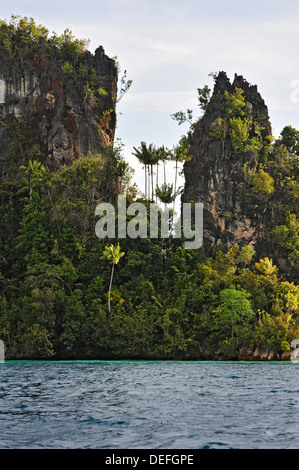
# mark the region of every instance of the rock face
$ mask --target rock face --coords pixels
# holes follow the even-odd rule
[[[115,108],[117,91],[117,70],[114,60],[105,55],[103,48],[99,47],[93,55],[87,50],[81,58],[81,74],[63,69],[58,50],[47,48],[47,41],[41,41],[38,53],[25,56],[11,56],[6,50],[0,49],[0,180],[18,179],[18,167],[27,162],[30,158],[40,160],[52,170],[56,170],[63,164],[68,164],[81,155],[86,155],[88,151],[97,151],[113,141],[116,124]],[[86,73],[92,71],[94,88],[101,92],[91,91]]]
[[[218,248],[226,248],[234,244],[254,246],[258,256],[272,256],[275,262],[279,264],[279,260],[275,259],[275,250],[273,239],[269,234],[268,228],[277,224],[283,223],[283,215],[278,209],[281,196],[279,189],[270,195],[252,191],[252,187],[246,179],[244,171],[245,163],[250,168],[256,168],[264,162],[258,161],[257,152],[245,146],[243,151],[236,152],[234,148],[231,133],[219,126],[215,138],[215,124],[230,122],[230,117],[227,111],[226,95],[236,93],[236,89],[241,89],[245,100],[247,116],[249,120],[259,126],[259,138],[265,147],[270,145],[271,127],[267,107],[256,87],[251,85],[241,76],[235,76],[232,84],[224,72],[220,72],[216,79],[213,93],[205,113],[199,122],[195,124],[191,140],[190,152],[193,158],[184,164],[185,185],[182,197],[182,202],[203,202],[203,217],[204,247],[207,254],[212,255]],[[257,137],[256,127],[252,125],[248,132],[248,139]]]

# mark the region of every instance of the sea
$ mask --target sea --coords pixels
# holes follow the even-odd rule
[[[299,365],[291,362],[225,362],[165,361],[6,361],[0,365],[0,449],[203,449],[299,449]]]

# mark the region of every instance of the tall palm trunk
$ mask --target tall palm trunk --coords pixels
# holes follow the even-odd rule
[[[175,198],[176,192],[177,182],[178,164],[178,160],[176,160],[175,171],[175,175],[174,192],[173,208],[172,221],[171,234],[172,234],[174,223],[175,206],[175,202],[176,196]]]
[[[145,171],[145,198],[147,195],[147,166],[145,163],[144,167]]]
[[[154,199],[154,190],[153,175],[153,164],[151,164],[151,179],[152,193],[152,197],[151,198],[153,202]]]
[[[159,163],[157,163],[157,165],[155,166],[157,166],[156,181],[156,187],[158,187],[159,180],[158,182],[159,179],[158,176]],[[157,201],[157,193],[156,195],[156,203]]]
[[[108,304],[109,314],[111,311],[110,302],[111,294],[111,290],[113,277],[114,271],[114,266],[115,266],[113,262],[112,267],[110,281],[108,296]]]
[[[148,199],[150,199],[151,195],[151,166],[149,163],[148,168]]]

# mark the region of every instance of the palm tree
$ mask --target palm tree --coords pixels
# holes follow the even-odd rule
[[[180,192],[180,188],[177,188],[177,186],[178,168],[179,164],[191,159],[190,154],[189,156],[188,150],[185,146],[181,144],[173,148],[173,150],[170,154],[170,160],[175,161],[175,179],[174,186],[173,207],[173,217],[174,219],[175,209],[175,201],[177,196]],[[173,226],[175,224],[172,224],[172,228]]]
[[[178,164],[186,161],[190,159],[190,157],[188,153],[188,149],[182,145],[179,145],[175,147],[174,146],[173,150],[170,155],[170,159],[175,162],[175,178],[174,189],[174,193],[176,193],[177,189],[177,184],[178,168]]]
[[[174,198],[173,189],[173,184],[162,184],[161,187],[156,186],[156,193],[161,202],[163,202],[165,205],[170,203],[173,202]]]
[[[171,154],[170,150],[166,148],[163,146],[156,148],[155,151],[155,162],[157,166],[157,173],[156,186],[157,188],[159,184],[158,177],[158,171],[159,163],[162,162],[163,162],[164,172],[164,183],[166,186],[166,166],[165,164],[168,159],[169,161],[170,154]],[[157,196],[156,194],[156,198],[157,200]]]
[[[24,183],[24,187],[19,192],[29,192],[29,198],[24,198],[31,204],[40,204],[41,194],[44,189],[47,194],[52,207],[53,213],[55,217],[55,209],[50,190],[49,185],[51,181],[52,176],[50,172],[48,167],[44,166],[42,163],[34,160],[29,159],[28,166],[21,166],[20,170],[24,171],[29,178],[22,178],[22,182]],[[60,227],[56,221],[57,228],[60,235]]]
[[[28,166],[24,166],[24,165],[20,167],[20,170],[24,171],[28,176],[28,180],[27,178],[23,178],[22,180],[25,185],[25,187],[28,191],[29,195],[29,201],[31,202],[34,197],[34,189],[38,186],[39,176],[38,178],[41,165],[41,162],[33,161],[30,159],[28,163]]]
[[[139,148],[138,148],[133,147],[134,151],[136,152],[132,152],[132,154],[137,157],[140,162],[144,165],[145,173],[145,193],[146,199],[150,194],[150,176],[149,171],[151,164],[152,158],[153,160],[152,154],[154,150],[154,148],[153,144],[150,144],[148,148],[147,145],[143,140]]]
[[[267,257],[263,258],[265,259],[260,259],[260,261],[255,263],[255,266],[261,273],[266,275],[267,276],[268,276],[274,273],[276,269],[276,265],[273,265],[273,261]]]
[[[106,246],[102,256],[101,259],[105,259],[111,263],[112,265],[111,275],[110,280],[108,296],[108,304],[109,314],[111,311],[110,303],[111,295],[111,290],[114,271],[114,269],[115,265],[119,263],[121,257],[125,254],[124,252],[120,252],[120,247],[119,243],[115,246],[111,244],[110,246]]]

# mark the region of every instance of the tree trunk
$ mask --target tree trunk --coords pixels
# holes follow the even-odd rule
[[[154,199],[154,190],[153,175],[153,165],[151,165],[151,177],[152,193],[152,202]]]
[[[157,168],[156,179],[156,187],[158,187],[158,172],[159,164],[157,164]],[[157,201],[157,193],[156,195],[156,203]]]
[[[174,193],[173,207],[172,222],[171,233],[172,235],[174,223],[175,206],[175,202],[176,196],[175,198],[177,184],[177,180],[178,166],[178,161],[176,160],[175,172],[175,176]]]
[[[113,277],[114,271],[114,264],[113,262],[112,267],[110,282],[108,296],[108,304],[109,314],[111,311],[110,302],[111,290]]]

